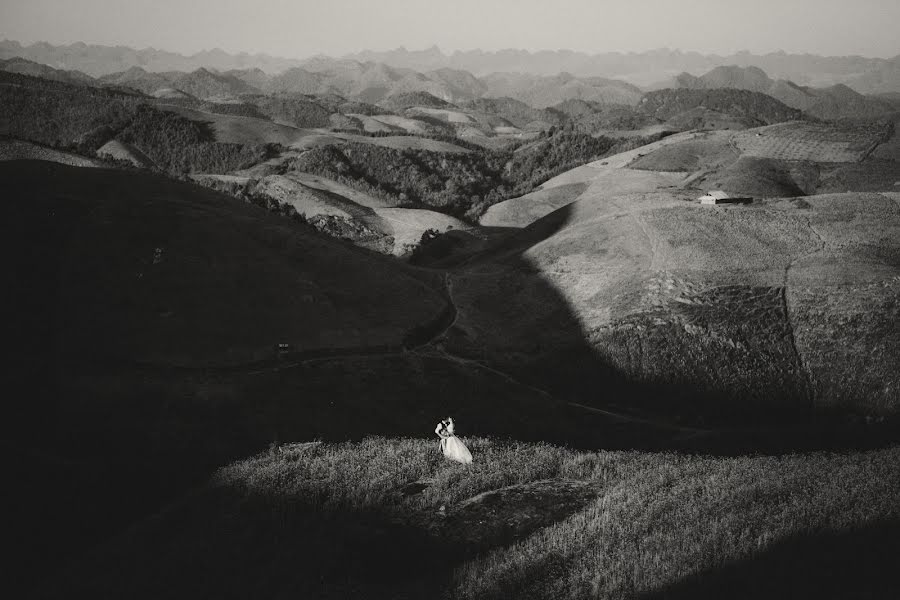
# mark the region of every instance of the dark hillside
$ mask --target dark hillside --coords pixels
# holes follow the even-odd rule
[[[14,57],[7,59],[0,59],[0,71],[15,73],[52,80],[81,85],[97,85],[97,80],[79,71],[63,70],[53,68],[47,65],[35,62],[18,57]]]
[[[762,93],[736,89],[713,89],[709,90],[683,89],[665,89],[647,93],[639,104],[639,111],[662,120],[667,120],[699,107],[727,114],[734,117],[744,117],[752,119],[759,125],[778,123],[802,118],[802,111],[791,108],[779,101]]]
[[[190,172],[205,172],[222,173],[249,166],[266,159],[270,150],[264,146],[248,146],[216,142],[208,126],[155,108],[150,104],[150,100],[138,93],[130,94],[107,89],[79,86],[9,73],[0,73],[0,102],[5,109],[0,117],[0,134],[62,148],[77,148],[79,152],[91,156],[104,144],[114,138],[135,146],[170,174],[179,175]]]
[[[409,92],[401,93],[389,96],[377,104],[392,111],[401,111],[407,108],[414,107],[449,108],[455,107],[454,105],[427,92],[422,91],[418,92]]]
[[[271,385],[273,380],[247,375],[241,384],[227,374],[237,365],[248,364],[247,372],[279,365],[277,343],[288,343],[295,355],[381,354],[421,339],[446,321],[448,310],[437,279],[423,279],[399,263],[315,233],[310,228],[217,193],[146,172],[74,168],[38,161],[0,162],[5,217],[0,225],[2,271],[11,277],[17,293],[4,296],[5,313],[17,316],[5,331],[4,341],[17,352],[5,365],[4,417],[10,425],[4,436],[4,471],[15,494],[17,525],[4,533],[18,551],[14,565],[29,564],[36,571],[16,573],[7,590],[43,576],[74,548],[82,550],[135,517],[148,511],[228,459],[260,447],[277,436],[269,426],[261,426],[258,400],[277,400],[257,386],[258,395],[242,386]],[[305,411],[314,411],[316,399],[292,386],[283,389]]]

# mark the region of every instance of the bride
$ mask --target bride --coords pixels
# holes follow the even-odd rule
[[[472,455],[468,449],[459,438],[454,435],[454,423],[452,418],[448,417],[437,424],[435,432],[440,438],[440,447],[445,457],[463,464],[468,464],[472,463]]]

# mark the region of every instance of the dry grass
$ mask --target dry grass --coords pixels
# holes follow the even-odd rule
[[[159,109],[174,112],[184,117],[195,121],[212,123],[217,141],[249,145],[271,143],[276,143],[288,146],[301,142],[306,138],[314,134],[313,130],[301,129],[288,125],[275,123],[265,119],[207,112],[174,105],[158,104]]]
[[[577,201],[529,226],[455,278],[454,293],[461,317],[448,339],[448,349],[465,356],[487,356],[493,363],[528,377],[533,365],[555,355],[582,366],[576,372],[561,363],[529,380],[551,391],[572,387],[583,402],[637,407],[645,402],[629,394],[619,394],[591,375],[602,362],[636,379],[668,386],[652,404],[653,411],[705,419],[712,417],[746,423],[748,417],[770,421],[812,410],[809,379],[823,381],[813,386],[822,406],[836,404],[866,413],[896,410],[900,397],[888,364],[898,356],[898,329],[889,326],[896,310],[890,301],[900,269],[897,244],[900,213],[890,199],[874,194],[848,194],[710,208],[667,193],[606,196],[596,182]],[[713,392],[713,398],[703,399],[700,390]]]
[[[788,122],[737,133],[734,137],[735,144],[744,156],[789,160],[800,160],[829,163],[857,162],[863,159],[880,141],[883,131],[872,127],[839,127],[834,125],[803,122]]]
[[[675,144],[664,146],[639,158],[627,166],[632,169],[638,169],[652,171],[666,171],[689,172],[719,168],[726,166],[737,160],[738,155],[731,145],[730,140],[731,132],[719,132],[694,139]]]
[[[250,595],[312,597],[418,598],[426,595],[448,598],[642,598],[745,561],[758,560],[799,536],[817,538],[896,522],[900,515],[900,451],[893,449],[844,455],[818,454],[777,457],[711,458],[629,452],[580,453],[542,444],[503,443],[481,438],[465,439],[476,459],[469,468],[444,461],[432,440],[369,438],[359,443],[287,445],[220,469],[207,488],[127,533],[43,587],[46,597],[81,594],[143,598],[165,591],[168,597],[246,597]],[[514,527],[512,539],[493,537],[495,523],[479,524],[487,513],[496,521],[511,523],[544,500],[548,511],[568,494],[580,494],[582,499],[552,521]],[[883,541],[865,552],[888,564],[897,560]],[[857,592],[893,577],[888,571],[869,582],[847,577]],[[478,495],[500,489],[530,491],[526,504],[516,493]],[[802,574],[812,580],[833,575],[820,566]],[[856,570],[859,556],[843,566]],[[178,577],[190,565],[191,579]],[[773,596],[790,597],[786,588]]]
[[[0,161],[25,160],[40,160],[54,162],[65,165],[86,168],[107,166],[101,161],[88,158],[75,154],[51,148],[30,142],[10,139],[0,139]]]

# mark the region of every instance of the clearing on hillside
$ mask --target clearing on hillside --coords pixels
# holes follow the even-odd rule
[[[292,145],[315,133],[313,130],[301,129],[288,125],[275,123],[265,119],[208,112],[188,108],[176,105],[158,104],[159,109],[174,112],[190,120],[211,123],[215,133],[216,140],[221,142],[251,145],[270,143],[276,143],[288,146]]]
[[[649,152],[645,146],[643,155],[629,164],[627,168],[653,171],[693,172],[700,170],[717,169],[732,163],[738,159],[738,154],[731,144],[731,133],[726,131],[706,134],[702,136],[690,139],[677,143],[671,143]]]
[[[524,227],[576,200],[586,189],[591,188],[596,193],[611,197],[622,194],[647,193],[662,189],[671,189],[680,186],[688,173],[677,171],[650,171],[630,168],[635,161],[669,146],[677,146],[698,138],[717,140],[719,135],[699,132],[687,132],[672,135],[647,145],[598,160],[565,172],[547,181],[537,190],[528,194],[498,203],[490,207],[479,221],[481,225],[499,227]],[[668,160],[665,166],[673,166],[672,160]]]
[[[113,159],[126,161],[139,168],[153,169],[156,166],[150,158],[140,150],[129,144],[116,140],[111,140],[98,149],[96,153],[98,157],[102,158],[107,156]]]
[[[736,133],[734,137],[735,147],[745,156],[783,160],[806,161],[827,163],[858,162],[867,156],[883,140],[884,132],[880,127],[860,126],[843,126],[797,121],[768,126]]]

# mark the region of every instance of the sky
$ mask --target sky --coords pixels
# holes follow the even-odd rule
[[[189,54],[218,47],[230,52],[259,52],[291,58],[302,58],[320,53],[337,56],[366,49],[385,50],[403,46],[413,51],[436,45],[445,51],[514,48],[533,50],[568,49],[593,53],[614,51],[637,52],[666,47],[727,55],[744,49],[755,53],[776,52],[892,57],[900,54],[900,0],[395,0],[0,0],[0,37],[29,44],[39,40],[61,45],[76,42],[162,49]]]

